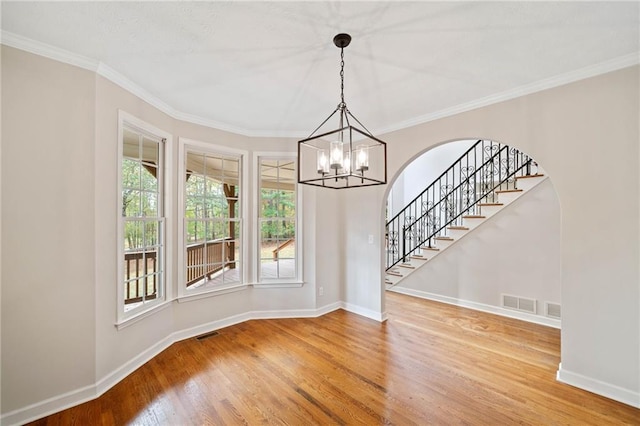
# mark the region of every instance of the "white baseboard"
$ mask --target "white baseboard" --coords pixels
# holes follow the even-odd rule
[[[244,313],[222,319],[175,332],[171,334],[172,343],[191,338],[217,330],[244,322],[255,318],[251,317],[251,313]]]
[[[380,322],[386,321],[386,313],[383,313],[375,311],[356,305],[345,302],[342,302],[341,305],[342,309],[374,320]]]
[[[562,368],[562,363],[560,363],[559,368],[557,372],[556,379],[561,382],[608,398],[640,409],[640,392],[634,391],[616,386],[599,380],[566,370]]]
[[[17,425],[22,425],[46,416],[91,400],[96,398],[94,385],[90,385],[85,387],[68,392],[22,408],[3,414],[0,419],[0,425],[4,426]]]
[[[250,314],[252,319],[268,319],[291,318],[313,318],[321,316],[341,308],[340,301],[332,304],[326,305],[320,308],[314,309],[290,310],[264,311],[252,311]]]
[[[145,350],[95,383],[4,414],[0,418],[0,425],[4,426],[21,425],[97,398],[175,342],[183,340],[253,319],[298,318],[321,316],[341,308],[373,319],[372,312],[350,306],[353,310],[345,308],[341,301],[315,309],[266,311],[254,311],[237,315],[175,332]]]
[[[479,311],[485,312],[547,326],[559,329],[561,328],[561,321],[556,319],[545,317],[524,312],[515,311],[496,306],[445,296],[399,286],[395,286],[387,290],[403,294],[463,307]]]

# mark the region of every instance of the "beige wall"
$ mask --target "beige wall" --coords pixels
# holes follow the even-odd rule
[[[419,153],[442,142],[461,139],[491,139],[518,147],[540,162],[548,173],[558,193],[562,214],[562,302],[563,306],[561,379],[640,407],[640,311],[639,248],[639,70],[636,66],[504,102],[381,136],[389,145],[389,176],[396,176],[407,163]],[[346,287],[347,302],[374,310],[383,303],[384,296],[378,283],[360,275],[362,267],[371,257],[371,252],[353,250],[348,265]],[[361,197],[345,198],[345,209],[354,213],[346,217],[346,228],[345,243],[380,229],[386,192],[380,190],[369,194],[376,199],[367,204],[379,206],[377,213],[363,206]],[[377,300],[371,300],[371,294],[377,294]]]
[[[545,317],[544,302],[561,303],[561,215],[559,201],[551,180],[546,179],[491,217],[469,235],[456,242],[455,246],[442,252],[421,268],[404,279],[394,287],[395,291],[459,304],[557,327],[557,321]],[[537,314],[515,312],[501,307],[501,294],[513,295],[537,300]]]
[[[95,74],[75,67],[47,60],[9,48],[3,48],[2,53],[2,293],[2,409],[6,412],[76,389],[93,384],[95,380],[95,367],[94,260],[93,230],[94,138]]]
[[[46,411],[95,395],[183,331],[256,310],[263,311],[314,310],[343,301],[350,309],[375,317],[383,316],[382,245],[385,187],[335,192],[312,188],[303,188],[305,286],[291,289],[252,290],[176,304],[118,332],[114,326],[116,311],[117,184],[117,108],[175,135],[174,144],[179,136],[251,151],[279,151],[296,148],[293,140],[247,138],[173,119],[96,74],[3,46],[2,51],[2,411],[6,415],[17,409],[21,416]],[[625,390],[637,396],[640,388],[639,235],[638,68],[631,68],[385,135],[389,148],[389,177],[394,176],[413,156],[443,141],[465,138],[486,138],[512,144],[538,158],[550,175],[559,194],[562,213],[563,368],[569,377],[581,377]],[[324,287],[324,297],[317,296],[318,286]],[[177,286],[175,270],[170,285]],[[368,235],[374,235],[374,244],[368,244]]]

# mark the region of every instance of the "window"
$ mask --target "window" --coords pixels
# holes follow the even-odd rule
[[[258,211],[259,241],[259,257],[258,282],[275,281],[289,281],[298,279],[298,260],[297,204],[295,157],[279,158],[259,157],[258,161],[259,177]]]
[[[231,285],[243,283],[243,261],[241,188],[242,182],[242,156],[237,154],[214,152],[199,146],[183,145],[182,153],[183,163],[183,212],[184,218],[182,263],[184,283],[183,294],[195,293],[218,288],[227,288]]]
[[[165,153],[166,135],[132,117],[126,119],[121,112],[120,123],[121,145],[120,180],[120,213],[121,219],[119,228],[120,240],[120,266],[119,317],[119,321],[158,304],[165,300],[165,173]]]

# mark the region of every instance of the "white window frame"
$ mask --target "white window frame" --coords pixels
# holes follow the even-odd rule
[[[248,151],[236,149],[210,143],[179,137],[178,142],[178,174],[179,178],[178,187],[178,262],[178,290],[177,294],[178,302],[185,302],[232,292],[244,290],[248,287],[248,248],[249,244],[247,234],[248,202],[248,169],[247,165]],[[185,199],[185,186],[184,177],[186,173],[186,156],[188,151],[194,151],[207,154],[238,157],[239,161],[240,173],[239,179],[240,185],[239,197],[241,217],[240,227],[241,255],[240,265],[242,281],[238,283],[223,284],[195,289],[186,289],[186,277],[185,240],[186,236]]]
[[[173,273],[173,264],[171,257],[173,250],[173,242],[172,238],[174,226],[171,214],[173,207],[172,187],[173,177],[171,165],[173,161],[172,149],[173,145],[173,135],[150,124],[122,110],[118,110],[118,150],[117,173],[117,266],[117,297],[116,328],[121,329],[164,308],[169,305],[172,299],[172,288],[170,284]],[[122,279],[124,275],[124,219],[122,215],[122,166],[124,133],[125,127],[133,129],[153,139],[163,141],[163,161],[159,161],[158,168],[162,168],[162,190],[160,195],[163,204],[162,229],[160,233],[163,247],[160,263],[163,271],[158,290],[159,296],[154,300],[132,309],[125,311],[124,296],[124,287]]]
[[[253,271],[255,281],[253,285],[256,288],[261,288],[300,287],[304,284],[303,263],[303,240],[302,225],[303,213],[302,209],[303,203],[302,190],[301,186],[296,181],[296,261],[296,276],[292,278],[260,279],[261,248],[260,205],[261,199],[261,176],[260,159],[277,160],[291,160],[298,167],[297,152],[254,152],[253,159],[254,180],[255,196],[253,225],[254,227],[254,254]],[[297,176],[296,171],[293,176]]]

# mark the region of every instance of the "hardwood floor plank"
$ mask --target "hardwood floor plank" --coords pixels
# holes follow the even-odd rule
[[[33,425],[241,425],[341,425],[354,424],[443,425],[456,424],[479,425],[640,425],[640,410],[558,382],[554,379],[560,358],[560,330],[461,308],[387,292],[388,322],[381,323],[341,310],[317,318],[256,320],[221,329],[218,334],[203,340],[190,339],[175,343],[97,399],[36,421]]]

